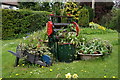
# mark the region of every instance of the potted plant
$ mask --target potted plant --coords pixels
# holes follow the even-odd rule
[[[91,40],[86,43],[81,44],[77,49],[78,50],[78,54],[80,58],[80,59],[85,60],[89,60],[89,59],[98,57],[110,54],[112,52],[112,48],[110,43],[109,42],[98,38],[95,38]]]

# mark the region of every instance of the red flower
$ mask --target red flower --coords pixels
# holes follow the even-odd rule
[[[68,12],[67,16],[71,16],[70,12],[69,14]]]
[[[39,39],[40,42],[42,42],[44,41]]]
[[[50,14],[48,15],[53,16],[55,14]]]

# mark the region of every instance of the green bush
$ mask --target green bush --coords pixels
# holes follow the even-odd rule
[[[95,17],[95,13],[93,9],[92,8],[88,6],[84,6],[87,10],[88,8],[89,14],[89,20],[90,22],[93,21],[94,17]]]
[[[104,16],[103,17],[100,22],[100,24],[101,24],[106,27],[108,28],[115,29],[120,32],[119,29],[120,31],[119,27],[120,17],[120,9],[114,9],[114,7],[111,11],[111,12]]]
[[[23,9],[19,10],[15,11],[15,10],[2,9],[2,39],[8,39],[21,37],[23,34],[27,33],[31,33],[31,32],[39,30],[43,28],[44,26],[45,28],[46,23],[48,20],[48,19],[47,15],[51,13],[43,11],[38,11],[22,10]]]
[[[81,26],[85,26],[85,27],[89,26],[89,14],[88,9],[87,9],[83,7],[84,8],[80,9],[79,17],[78,24]]]

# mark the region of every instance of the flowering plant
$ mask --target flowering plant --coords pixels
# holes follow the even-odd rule
[[[70,75],[72,74],[69,73],[65,74],[66,78],[70,79],[71,78],[78,78],[78,75],[76,74]]]
[[[86,40],[87,39],[83,36],[79,34],[78,37],[75,29],[74,26],[73,28],[74,24],[69,24],[67,28],[64,29],[63,27],[62,29],[58,31],[56,35],[59,41],[59,43],[70,43],[76,45],[76,46],[79,45],[79,42],[82,42]]]
[[[112,52],[112,47],[110,43],[108,41],[97,38],[95,38],[91,40],[86,43],[81,44],[78,49],[79,49],[79,53],[84,54],[99,54],[103,53],[104,54],[108,54]]]
[[[79,19],[80,10],[82,7],[81,6],[77,6],[77,4],[73,2],[68,2],[66,3],[65,4],[65,8],[63,9],[61,9],[62,14],[68,16],[73,16],[74,19],[77,20]]]
[[[89,26],[95,29],[107,30],[106,29],[106,28],[96,23],[92,22],[91,23],[90,21]]]
[[[23,41],[21,41],[19,45],[18,45],[20,50],[24,50],[23,51],[25,50],[30,53],[33,54],[39,54],[37,55],[42,54],[50,54],[49,50],[49,46],[48,48],[46,44],[45,46],[45,42],[47,39],[47,35],[45,31],[44,30],[40,30],[42,31],[34,32],[33,34],[26,36],[28,37],[23,37]]]

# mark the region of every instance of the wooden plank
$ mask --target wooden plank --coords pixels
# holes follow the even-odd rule
[[[52,17],[62,17],[73,18],[73,16],[57,16],[51,15],[53,16],[49,15]]]
[[[54,23],[54,26],[66,26],[70,24],[71,23]]]

